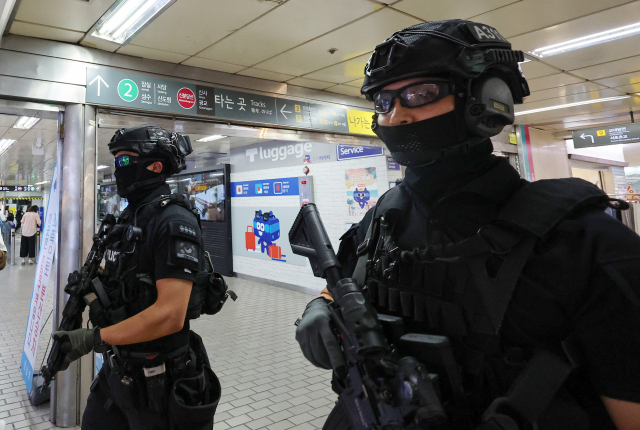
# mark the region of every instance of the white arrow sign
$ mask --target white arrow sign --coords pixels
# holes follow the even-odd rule
[[[287,113],[293,113],[289,111],[284,111],[284,109],[286,106],[286,104],[284,104],[280,111],[282,115],[283,115],[285,119],[288,119],[286,115],[284,114]]]
[[[580,136],[583,140],[587,138],[585,137],[590,137],[592,141],[592,145],[594,142],[594,137],[591,135],[585,135],[583,132],[581,136]]]
[[[90,85],[94,84],[97,80],[98,85],[97,86],[97,96],[100,96],[101,84],[101,83],[105,85],[108,89],[109,87],[109,86],[103,78],[99,75],[95,77],[89,84]]]

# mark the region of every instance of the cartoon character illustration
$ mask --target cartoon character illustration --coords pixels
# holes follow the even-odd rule
[[[311,163],[311,160],[310,155],[305,155],[303,161],[303,163]]]
[[[359,205],[362,210],[369,200],[370,198],[370,193],[367,189],[365,185],[361,184],[360,184],[358,185],[357,185],[355,190],[353,193],[355,202],[356,201]]]
[[[255,216],[253,222],[253,232],[256,237],[258,237],[258,242],[261,246],[261,252],[269,255],[269,247],[272,246],[275,241],[280,238],[280,225],[279,220],[271,211],[263,213],[261,210],[255,212]]]

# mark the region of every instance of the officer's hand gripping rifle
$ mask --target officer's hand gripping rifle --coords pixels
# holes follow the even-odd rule
[[[96,298],[92,282],[96,278],[109,240],[115,232],[114,226],[116,222],[115,217],[109,213],[104,219],[97,233],[93,238],[93,245],[80,271],[75,271],[69,275],[67,284],[64,289],[69,298],[62,312],[62,320],[58,328],[59,331],[71,331],[82,327],[82,315],[87,304]],[[62,342],[54,340],[45,366],[42,367],[41,372],[44,382],[40,390],[47,389],[64,363],[65,355],[70,349],[72,345],[68,342]]]
[[[342,277],[341,268],[315,205],[306,203],[301,209],[289,234],[292,251],[296,254],[308,257],[315,276],[325,278],[328,282],[328,288],[334,299],[331,309],[331,318],[342,347],[347,369],[337,369],[335,375],[340,385],[340,398],[355,430],[445,429],[447,420],[439,399],[424,366],[412,357],[398,358],[393,352],[384,335],[375,310],[369,303],[354,279]]]

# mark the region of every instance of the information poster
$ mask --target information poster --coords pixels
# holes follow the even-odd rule
[[[28,391],[31,392],[36,358],[41,329],[44,322],[43,317],[49,281],[53,267],[53,263],[57,248],[58,238],[59,192],[59,179],[58,170],[55,166],[46,215],[46,223],[41,242],[41,246],[38,255],[38,259],[31,300],[20,367]]]
[[[371,166],[370,168],[350,169],[345,170],[345,178],[347,191],[347,200],[348,214],[351,216],[363,216],[368,210],[376,205],[378,200],[378,190],[376,168]]]

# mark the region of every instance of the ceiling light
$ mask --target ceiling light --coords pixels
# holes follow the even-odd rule
[[[101,38],[119,44],[125,44],[138,33],[156,17],[177,0],[118,0],[102,17],[95,28],[90,34],[95,37]]]
[[[97,166],[96,170],[100,170],[110,167],[107,165],[101,165]]]
[[[36,123],[40,121],[40,118],[23,116],[17,120],[13,126],[13,128],[22,129],[31,129]]]
[[[16,140],[8,139],[0,139],[0,156],[2,156],[9,148],[12,144],[16,142]]]
[[[528,53],[541,58],[591,46],[619,39],[640,33],[640,22],[637,23],[590,35],[536,49]]]
[[[517,116],[547,111],[561,109],[571,107],[596,103],[625,99],[632,96],[627,95],[622,96],[617,96],[605,98],[590,100],[579,102],[565,104],[542,108],[529,110],[527,111],[517,112],[513,115]]]
[[[48,183],[50,183],[50,181],[43,181],[41,182],[35,183],[35,185],[42,185]]]
[[[218,140],[224,138],[228,137],[227,136],[221,135],[213,135],[209,136],[196,140],[198,142],[208,142]]]
[[[521,64],[527,63],[532,61],[531,59],[527,58],[526,58],[522,61],[518,63]]]

